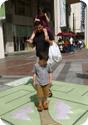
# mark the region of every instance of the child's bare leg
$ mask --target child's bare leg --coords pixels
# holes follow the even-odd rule
[[[43,29],[44,33],[45,39],[47,42],[49,39],[48,33],[46,28]]]

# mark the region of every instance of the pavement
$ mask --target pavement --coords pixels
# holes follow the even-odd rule
[[[35,56],[33,52],[21,54],[12,55],[8,56],[4,59],[0,59],[0,116],[3,121],[6,125],[88,125],[88,73],[88,49],[80,49],[82,50],[78,50],[74,53],[68,53],[62,54],[63,59],[62,60],[62,61],[53,65],[53,85],[51,88],[53,95],[51,98],[48,98],[49,104],[49,110],[47,111],[43,110],[43,111],[39,113],[35,105],[35,101],[37,101],[35,89],[32,86],[32,72],[33,64],[34,64],[36,60]]]

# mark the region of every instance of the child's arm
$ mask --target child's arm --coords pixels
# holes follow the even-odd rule
[[[53,72],[52,68],[50,64],[48,64],[48,83],[51,85],[52,84]]]
[[[46,28],[43,28],[45,39],[47,42],[49,39],[48,33]]]
[[[43,14],[45,15],[47,21],[50,22],[50,20],[47,14],[48,13]]]
[[[34,72],[33,77],[33,86],[35,90],[36,88],[36,74]]]
[[[33,77],[33,84],[35,87],[36,81],[36,74],[34,72]]]
[[[49,73],[49,80],[48,82],[51,86],[52,82],[52,73]]]

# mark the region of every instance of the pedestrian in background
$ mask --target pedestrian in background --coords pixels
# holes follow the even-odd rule
[[[70,37],[69,41],[70,43],[70,53],[71,53],[75,52],[73,42],[74,44],[74,40],[73,37]]]

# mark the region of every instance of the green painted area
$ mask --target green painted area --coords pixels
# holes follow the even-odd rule
[[[41,125],[39,113],[38,113],[36,108],[35,108],[34,104],[30,102],[30,103],[20,107],[13,111],[3,116],[2,118],[6,120],[7,121],[11,121],[9,122],[15,125]],[[23,114],[22,112],[23,110]]]
[[[70,101],[72,101],[76,103],[80,103],[84,105],[88,105],[88,86],[83,85],[73,84],[67,83],[69,84],[62,82],[54,82],[54,84],[52,88],[52,89],[54,92],[53,93],[54,97],[60,98],[63,99]]]
[[[3,3],[0,8],[0,17],[1,19],[5,18],[5,5]]]
[[[51,89],[53,93],[53,97],[52,98],[48,98],[49,102],[49,111],[48,111],[51,118],[58,123],[62,123],[62,125],[79,125],[83,123],[87,120],[88,116],[88,87],[84,85],[82,85],[74,84],[55,81],[53,81],[53,85]],[[42,125],[39,113],[36,108],[33,102],[37,100],[35,93],[36,94],[35,90],[34,89],[31,84],[30,82],[29,84],[25,85],[21,85],[7,90],[2,92],[0,92],[0,117],[7,121],[12,123],[15,125],[37,125]],[[50,125],[49,123],[48,125]]]
[[[79,118],[83,115],[84,115],[88,108],[88,106],[86,106],[79,104],[63,100],[57,99],[52,99],[54,100],[50,101],[50,106],[49,104],[50,109],[49,112],[52,118],[56,121],[62,123],[62,125],[72,125],[76,122],[77,123],[81,118]],[[83,118],[81,121],[81,123],[85,121],[84,120]],[[61,108],[58,108],[59,107]]]

